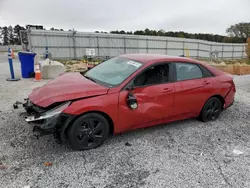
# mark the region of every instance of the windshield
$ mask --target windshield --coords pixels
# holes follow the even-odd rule
[[[111,87],[116,86],[120,84],[125,80],[133,73],[143,65],[141,62],[136,61],[123,57],[117,57],[110,59],[102,63],[86,72],[84,76],[97,82],[107,84]]]

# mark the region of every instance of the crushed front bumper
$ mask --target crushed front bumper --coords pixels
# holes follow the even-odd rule
[[[45,109],[38,106],[32,103],[29,99],[25,99],[25,103],[19,102],[18,101],[12,105],[16,109],[21,104],[26,111],[26,112],[21,114],[25,116],[24,117],[25,121],[33,125],[34,125],[33,131],[37,133],[36,137],[39,137],[44,135],[53,134],[56,139],[59,143],[61,143],[65,141],[65,131],[68,126],[75,116],[63,113],[62,113],[60,108],[63,108],[68,105],[69,102],[62,103],[57,106]]]

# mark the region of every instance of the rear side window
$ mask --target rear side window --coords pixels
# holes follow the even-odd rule
[[[208,70],[208,69],[201,65],[198,66],[202,69],[203,75],[204,78],[211,77],[215,76]]]
[[[198,79],[203,77],[203,75],[202,71],[198,65],[190,63],[175,63],[176,65],[176,80],[179,81],[195,79]]]

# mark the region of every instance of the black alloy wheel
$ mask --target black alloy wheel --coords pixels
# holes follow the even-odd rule
[[[106,139],[108,138],[109,132],[109,126],[108,122],[105,117],[97,113],[89,113],[91,114],[86,114],[82,116],[81,116],[76,120],[73,123],[69,128],[67,135],[70,143],[74,149],[79,150],[87,150],[92,149],[98,147],[103,144]]]
[[[218,98],[214,97],[212,98],[211,98],[207,101],[202,110],[200,116],[201,121],[205,122],[209,121],[213,121],[217,119],[218,118],[220,114],[222,109],[222,105],[220,100]]]

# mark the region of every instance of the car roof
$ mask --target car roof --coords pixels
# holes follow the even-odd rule
[[[138,61],[144,63],[160,61],[164,60],[169,61],[173,61],[186,62],[199,63],[199,62],[192,59],[183,57],[173,56],[158,54],[125,54],[120,56],[124,57]]]
[[[220,75],[225,74],[224,72],[214,67],[203,62],[198,61],[190,58],[184,57],[173,56],[158,54],[125,54],[123,55],[119,55],[122,57],[126,57],[126,58],[141,62],[142,63],[149,64],[153,64],[159,62],[165,62],[163,61],[170,62],[175,62],[188,63],[192,63],[201,65],[206,68],[215,75]]]

